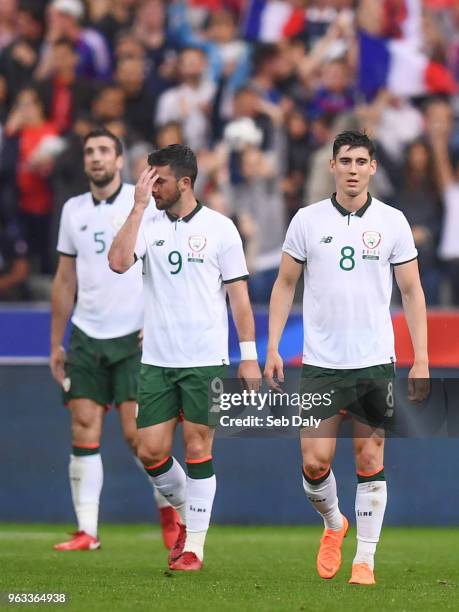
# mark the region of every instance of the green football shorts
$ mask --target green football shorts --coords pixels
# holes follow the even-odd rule
[[[386,427],[391,423],[394,413],[394,385],[395,369],[393,363],[355,369],[333,369],[307,365],[303,365],[301,374],[300,393],[302,400],[301,416],[304,418],[310,416],[324,420],[339,414],[348,414],[373,427]]]
[[[137,393],[141,353],[137,331],[128,335],[112,339],[95,339],[88,336],[77,327],[73,325],[65,368],[66,376],[70,381],[70,389],[64,393],[64,400],[67,404],[71,399],[84,398],[90,399],[101,405],[106,406],[114,402],[118,405],[125,401],[137,399]]]
[[[197,424],[212,425],[209,421],[209,382],[216,377],[224,379],[227,371],[227,365],[181,368],[169,368],[142,364],[140,371],[137,425],[138,429],[147,427],[161,423],[183,414],[186,420]]]

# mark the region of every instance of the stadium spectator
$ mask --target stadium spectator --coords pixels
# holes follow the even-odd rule
[[[114,77],[115,83],[119,86],[124,93],[125,99],[125,119],[129,130],[133,130],[134,134],[140,139],[151,141],[153,136],[153,121],[155,110],[155,100],[149,91],[146,84],[146,66],[145,59],[141,58],[129,58],[118,61]]]
[[[94,25],[95,29],[99,31],[105,38],[109,45],[111,52],[113,53],[116,38],[121,32],[130,30],[134,19],[134,12],[137,0],[109,0],[108,11]]]
[[[44,32],[44,14],[41,7],[30,1],[19,5],[17,13],[17,20],[14,40],[0,52],[0,74],[5,80],[7,84],[7,104],[11,105],[20,89],[31,83],[38,60],[41,44]]]
[[[309,123],[305,115],[301,109],[297,108],[286,115],[286,133],[287,139],[285,147],[286,151],[286,167],[285,176],[282,181],[282,186],[289,220],[304,203],[303,193],[305,180],[308,173],[312,145],[311,140],[312,138]]]
[[[126,105],[126,98],[123,90],[116,83],[101,86],[98,90],[93,99],[91,105],[91,114],[94,122],[102,124],[105,122],[124,118]]]
[[[27,254],[28,254],[27,244],[13,227],[7,228],[0,219],[0,302],[11,301],[22,301],[30,298],[30,293],[27,286],[27,279],[29,278],[30,270]]]
[[[452,108],[448,102],[439,100],[431,103],[426,110],[427,127],[433,151],[435,169],[443,200],[444,212],[438,255],[446,263],[451,292],[451,298],[453,306],[459,306],[459,168],[459,164],[456,157],[455,165],[451,162],[448,145],[452,130]]]
[[[17,13],[17,0],[3,0],[0,5],[0,52],[11,43],[15,37]]]
[[[77,67],[78,76],[96,80],[108,80],[111,70],[111,62],[108,47],[102,35],[94,29],[84,27],[80,24],[84,16],[84,6],[80,0],[53,0],[49,6],[47,16],[46,43],[42,53],[36,73],[37,78],[47,78],[51,70],[50,45],[59,38],[66,38],[74,42],[78,51],[79,61]]]
[[[69,39],[62,38],[57,40],[50,45],[50,77],[39,82],[40,91],[49,111],[50,120],[53,122],[59,133],[63,134],[71,130],[75,117],[90,107],[94,93],[94,86],[92,82],[77,75],[78,54],[75,44]]]
[[[44,105],[36,89],[29,87],[20,91],[5,124],[5,132],[8,138],[17,139],[17,166],[16,176],[18,195],[18,206],[24,228],[24,234],[31,254],[39,257],[39,272],[49,275],[52,271],[50,256],[50,222],[53,205],[53,197],[48,178],[50,174],[55,157],[63,151],[64,143],[57,136],[57,128],[46,118]]]
[[[172,144],[184,144],[183,139],[183,134],[182,129],[180,123],[176,122],[170,122],[165,124],[158,127],[155,134],[154,143],[156,148],[159,149],[163,148]]]
[[[156,124],[162,125],[171,121],[177,121],[182,124],[185,142],[192,148],[198,151],[207,146],[209,135],[209,119],[210,107],[215,91],[215,85],[205,77],[207,65],[206,56],[202,50],[190,48],[181,51],[178,64],[179,78],[179,84],[165,91],[159,98],[156,116]]]
[[[321,74],[319,83],[308,105],[309,113],[311,117],[319,116],[325,114],[337,115],[351,110],[354,105],[354,98],[355,94],[350,86],[350,80],[349,67],[346,61],[342,59],[336,59],[326,63],[321,70]]]
[[[437,252],[441,223],[441,206],[440,195],[435,177],[432,173],[433,163],[432,151],[425,141],[419,139],[409,145],[405,154],[405,167],[402,175],[398,174],[399,180],[394,196],[394,203],[405,215],[412,229],[415,245],[417,249],[421,280],[425,295],[427,304],[433,306],[438,305],[440,300],[440,288],[441,274],[437,257]]]

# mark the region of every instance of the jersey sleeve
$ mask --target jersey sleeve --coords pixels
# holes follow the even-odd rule
[[[288,254],[299,263],[305,263],[307,258],[306,234],[300,209],[295,215],[289,225],[282,249],[282,251]]]
[[[231,221],[224,229],[225,233],[218,256],[219,266],[224,284],[247,279],[249,275],[248,272],[241,238],[234,224]]]
[[[74,239],[72,235],[72,227],[70,217],[70,212],[69,201],[64,206],[62,211],[59,228],[57,251],[62,255],[73,257],[77,257],[77,250]]]
[[[401,212],[398,224],[399,229],[396,241],[395,241],[388,261],[393,265],[400,265],[416,259],[418,253],[414,243],[413,235],[407,219]]]

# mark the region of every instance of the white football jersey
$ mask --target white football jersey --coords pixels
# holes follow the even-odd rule
[[[143,294],[141,264],[138,263],[122,276],[110,270],[107,255],[114,237],[125,221],[133,206],[134,200],[134,185],[122,184],[120,190],[105,201],[96,201],[90,192],[69,199],[64,205],[61,217],[57,249],[60,254],[75,257],[78,283],[77,301],[71,321],[90,337],[101,339],[117,338],[141,329],[143,325]]]
[[[142,222],[135,250],[136,257],[144,261],[145,317],[142,363],[165,367],[189,367],[228,364],[228,319],[225,284],[247,278],[248,274],[240,236],[232,221],[221,214],[199,204],[190,214],[182,218],[176,218],[164,211],[156,211]]]
[[[292,220],[282,249],[296,260],[305,263],[304,276],[303,314],[304,336],[303,363],[322,367],[351,369],[395,362],[394,338],[390,312],[393,276],[392,267],[408,262],[418,257],[410,227],[402,212],[368,196],[366,204],[354,213],[350,213],[337,202],[335,196],[299,210]]]

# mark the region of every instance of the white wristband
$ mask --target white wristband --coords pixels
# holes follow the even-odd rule
[[[246,360],[257,360],[257,355],[256,342],[254,341],[239,342],[241,357],[241,361]]]

